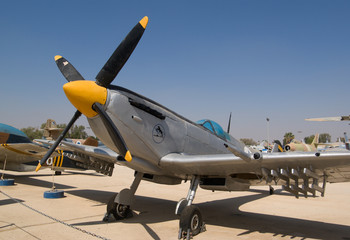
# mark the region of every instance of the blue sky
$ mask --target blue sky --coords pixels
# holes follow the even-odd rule
[[[149,24],[137,48],[115,80],[115,84],[131,89],[160,103],[194,121],[205,118],[213,119],[226,128],[230,111],[232,114],[231,134],[238,138],[251,138],[258,140],[267,139],[267,126],[266,117],[270,117],[270,139],[282,139],[285,132],[293,132],[298,139],[317,133],[330,133],[333,140],[350,129],[347,122],[327,123],[305,122],[304,118],[347,115],[349,111],[347,106],[350,82],[350,1],[325,1],[321,0],[297,1],[264,1],[258,0],[224,1],[52,1],[13,1],[1,2],[0,13],[1,36],[0,41],[0,69],[2,85],[0,89],[1,113],[0,122],[19,128],[31,126],[38,127],[50,117],[61,123],[67,123],[76,111],[66,98],[61,86],[66,82],[56,66],[54,56],[58,54],[68,59],[86,79],[93,79],[120,42],[137,22],[146,14],[149,18]],[[82,117],[77,123],[87,126],[87,121]]]

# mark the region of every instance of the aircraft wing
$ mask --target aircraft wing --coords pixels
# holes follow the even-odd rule
[[[48,149],[47,148],[42,146],[35,143],[5,143],[0,145],[0,159],[3,161],[7,157],[7,161],[19,163],[24,163],[32,161],[40,160],[46,153]],[[56,153],[53,153],[52,157],[60,156]]]
[[[40,159],[42,159],[48,150],[48,148],[32,142],[27,143],[5,143],[0,145],[0,165],[5,166],[5,170],[24,171],[34,171],[37,164]],[[56,150],[51,156],[49,162],[45,162],[43,166],[46,167],[50,167],[50,163],[54,162],[54,166],[55,170],[62,162],[57,160],[60,160],[61,153],[59,153]]]
[[[281,175],[287,175],[288,178],[302,178],[304,171],[311,171],[319,176],[327,175],[327,182],[343,182],[350,181],[350,151],[344,150],[345,151],[325,152],[292,152],[270,153],[262,154],[262,158],[257,160],[252,160],[248,162],[232,154],[200,155],[184,155],[175,153],[169,154],[163,157],[160,162],[160,166],[171,170],[175,173],[181,173],[189,175],[214,176],[233,176],[241,174],[255,174],[267,178],[271,177],[285,178]]]
[[[316,118],[310,118],[304,120],[308,121],[348,121],[350,120],[350,116],[340,116],[338,117],[332,117]]]
[[[121,162],[118,160],[119,154],[106,147],[97,147],[86,145],[77,144],[65,141],[62,141],[59,148],[64,151],[64,155],[68,157],[72,160],[80,163],[81,167],[94,170],[103,174],[111,176],[113,172],[114,164]],[[54,144],[54,141],[39,139],[34,140],[36,141],[45,144],[51,145]]]
[[[120,156],[117,153],[105,147],[97,147],[85,145],[76,144],[64,141],[62,141],[62,148],[65,150],[71,151],[77,153],[84,154],[90,157],[91,157],[112,163],[117,163],[117,158]]]

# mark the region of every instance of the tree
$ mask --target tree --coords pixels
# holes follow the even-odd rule
[[[315,137],[315,135],[312,135],[304,138],[304,142],[307,144],[311,144]]]
[[[257,141],[256,143],[253,139],[249,138],[250,139],[246,138],[243,138],[239,140],[244,143],[244,144],[249,146],[253,145],[257,145]]]
[[[85,127],[81,125],[73,125],[68,132],[65,137],[66,138],[81,139],[85,139],[89,136],[88,135],[85,131]],[[57,124],[57,128],[62,128],[62,129],[66,128],[67,124]]]
[[[326,133],[323,133],[319,135],[319,141],[320,143],[324,143],[331,142],[331,138],[330,134]]]
[[[292,132],[288,132],[286,133],[285,133],[283,141],[283,145],[285,146],[285,145],[290,143],[295,137]]]
[[[68,133],[66,137],[68,138],[79,139],[85,139],[89,136],[88,135],[85,131],[85,127],[81,125],[80,126],[74,125],[73,125]]]
[[[27,135],[30,140],[37,139],[38,139],[42,138],[43,134],[43,132],[36,128],[32,127],[29,127],[25,128],[19,129]]]
[[[81,125],[73,125],[66,135],[65,137],[68,138],[81,139],[85,139],[89,136],[88,135],[85,131],[85,127]],[[46,123],[44,123],[41,125],[41,129],[39,129],[32,127],[30,127],[19,129],[27,135],[30,140],[36,139],[40,139],[43,137],[43,133],[42,129],[44,129],[46,125]],[[57,127],[59,128],[63,128],[63,130],[66,126],[66,124],[58,124]]]

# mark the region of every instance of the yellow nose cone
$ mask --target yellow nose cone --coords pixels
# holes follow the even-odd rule
[[[93,117],[98,114],[92,109],[92,105],[96,102],[101,104],[105,104],[107,99],[107,89],[98,85],[93,81],[72,81],[64,84],[63,89],[67,97],[72,104],[83,114],[87,117]]]

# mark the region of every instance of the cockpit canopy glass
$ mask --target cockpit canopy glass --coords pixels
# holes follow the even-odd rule
[[[196,122],[198,124],[202,126],[210,131],[219,137],[225,140],[230,140],[230,138],[229,134],[227,134],[219,124],[211,120],[205,119],[204,120],[200,120]]]

